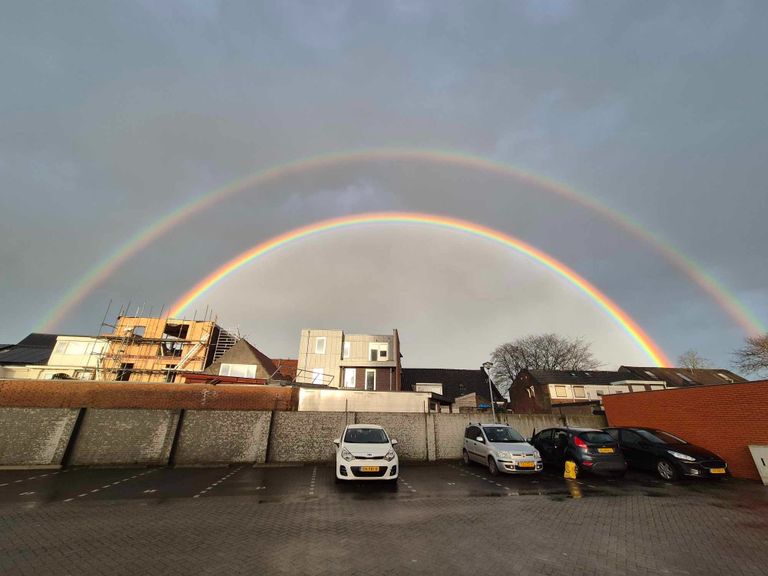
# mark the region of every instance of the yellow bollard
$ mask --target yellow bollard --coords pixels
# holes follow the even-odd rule
[[[565,463],[564,474],[564,478],[569,479],[577,479],[577,467],[575,462],[568,459]]]

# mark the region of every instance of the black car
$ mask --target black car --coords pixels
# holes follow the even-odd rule
[[[637,469],[654,471],[664,480],[672,481],[684,476],[689,477],[722,477],[727,475],[727,465],[725,461],[710,451],[687,442],[667,432],[648,428],[615,427],[605,429],[619,444],[629,466]]]
[[[545,464],[562,467],[567,459],[576,462],[578,473],[586,472],[605,473],[622,477],[626,470],[627,466],[618,444],[615,439],[604,431],[596,429],[574,428],[563,427],[545,429],[539,432],[531,439],[531,443],[538,449]]]

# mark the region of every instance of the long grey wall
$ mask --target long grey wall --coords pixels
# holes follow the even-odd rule
[[[340,437],[346,422],[381,424],[398,443],[397,452],[403,460],[422,461],[460,458],[465,427],[471,422],[492,422],[490,414],[449,414],[313,412],[198,410],[83,409],[80,426],[76,426],[79,409],[0,408],[0,466],[61,465],[65,453],[69,452],[68,465],[222,465],[238,463],[274,463],[331,461],[335,455],[334,439]],[[511,425],[527,437],[536,429],[565,424],[559,416],[500,414],[498,420]],[[598,427],[607,425],[603,417],[592,416],[569,416],[567,422],[571,426]]]
[[[7,408],[0,408],[0,466],[60,466],[80,409],[56,408]]]

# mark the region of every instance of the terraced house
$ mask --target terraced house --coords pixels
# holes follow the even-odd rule
[[[301,333],[296,378],[296,382],[303,384],[325,385],[338,388],[377,391],[401,391],[401,359],[399,335],[396,329],[389,335],[349,334],[341,330],[303,329]]]

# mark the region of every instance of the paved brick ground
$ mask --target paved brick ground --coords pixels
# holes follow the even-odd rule
[[[640,474],[621,481],[585,478],[571,483],[553,475],[492,478],[481,468],[449,464],[405,467],[399,488],[370,484],[335,485],[330,466],[280,468],[71,470],[64,472],[0,471],[0,574],[377,574],[630,574],[768,574],[768,489],[756,484],[736,481],[667,485]]]

